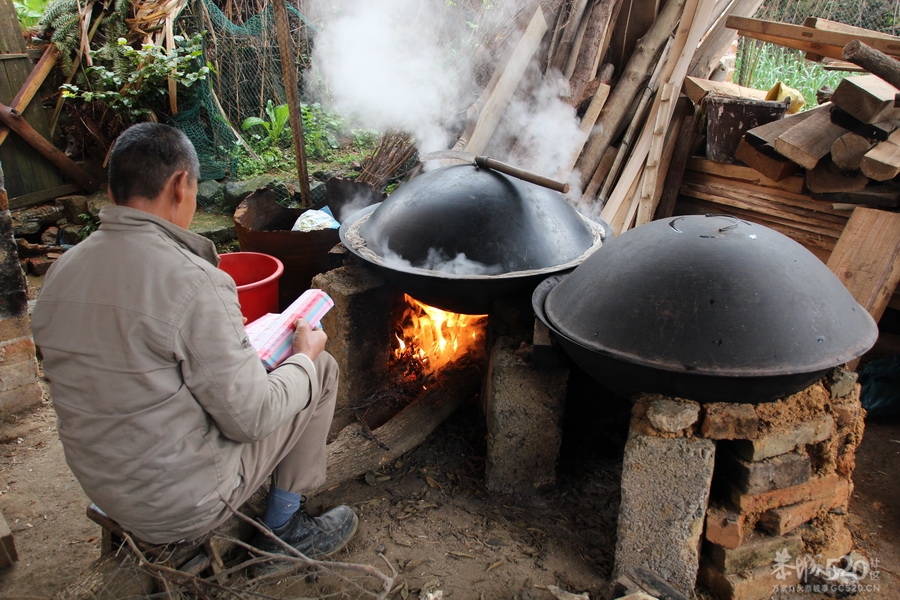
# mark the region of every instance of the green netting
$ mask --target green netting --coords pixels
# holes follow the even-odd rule
[[[205,32],[205,61],[213,67],[213,73],[207,82],[197,83],[189,98],[179,98],[179,113],[172,118],[172,124],[185,132],[195,145],[201,162],[201,178],[206,179],[221,179],[234,173],[237,162],[235,148],[238,139],[235,133],[246,118],[252,116],[263,117],[266,102],[270,100],[277,104],[284,104],[286,97],[272,6],[269,2],[257,13],[238,24],[229,19],[211,0],[193,0],[178,18],[179,28],[188,33]],[[294,62],[299,72],[308,66],[309,37],[316,29],[296,8],[288,3],[290,27],[296,50]]]

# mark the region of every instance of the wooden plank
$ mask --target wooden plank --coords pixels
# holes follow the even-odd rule
[[[23,208],[46,201],[82,191],[82,187],[75,184],[65,184],[55,187],[41,190],[17,197],[9,198],[9,208],[14,209]]]
[[[829,153],[832,145],[837,138],[846,133],[845,129],[832,123],[830,115],[831,105],[826,104],[805,112],[812,113],[808,118],[780,135],[775,140],[774,147],[777,152],[801,166],[808,169],[814,168],[819,160]]]
[[[812,197],[817,200],[830,203],[833,205],[838,204],[861,205],[879,208],[893,208],[900,207],[900,188],[892,184],[888,185],[878,182],[872,182],[862,190],[858,191],[837,192],[831,193],[811,193]]]
[[[735,164],[718,163],[701,157],[691,157],[687,165],[687,169],[696,173],[704,173],[759,186],[773,188],[795,193],[802,193],[806,186],[804,177],[800,176],[788,177],[778,181],[769,178],[751,167]]]
[[[845,77],[839,84],[832,95],[831,102],[835,105],[861,122],[866,124],[900,118],[900,108],[894,107],[894,100],[896,95],[900,90],[875,75],[860,75],[862,76]]]
[[[544,18],[542,9],[538,7],[525,31],[522,35],[494,90],[481,110],[474,130],[464,149],[475,154],[482,154],[487,146],[528,65],[541,42],[548,26]]]
[[[778,154],[771,144],[764,144],[757,147],[751,146],[746,136],[739,143],[735,153],[736,158],[769,179],[776,181],[780,181],[791,176],[799,169],[799,165]]]
[[[871,36],[900,41],[900,38],[891,35],[822,18],[818,17],[810,17],[805,20],[803,26],[815,29],[840,32],[852,36]],[[808,60],[816,62],[824,60],[832,60],[814,53],[810,52],[804,57]]]
[[[860,170],[867,177],[876,181],[885,181],[895,178],[900,172],[900,129],[892,134],[888,139],[880,143],[867,152],[860,161]]]
[[[41,58],[36,65],[16,95],[10,103],[10,107],[22,113],[28,106],[35,94],[51,71],[55,65],[59,54],[56,45],[51,43],[47,47]],[[4,125],[0,125],[0,145],[2,145],[10,132],[9,128]]]
[[[828,31],[797,25],[735,16],[726,19],[726,26],[737,30],[742,35],[765,41],[782,40],[779,44],[813,52],[836,59],[842,59],[842,48],[854,38],[890,56],[900,56],[900,41],[893,39],[884,39],[878,36],[852,34],[836,31]]]
[[[870,314],[878,322],[900,280],[900,214],[859,206],[853,212],[827,264],[844,284],[854,297]]]
[[[745,134],[745,138],[752,146],[756,147],[767,144],[774,145],[775,140],[783,133],[789,129],[801,123],[813,115],[812,109],[798,114],[789,115],[783,118],[748,130]]]
[[[707,95],[712,94],[738,98],[749,98],[753,99],[764,100],[767,92],[762,90],[746,87],[730,82],[722,82],[688,76],[685,79],[683,87],[684,94],[690,98],[695,104],[699,104]]]

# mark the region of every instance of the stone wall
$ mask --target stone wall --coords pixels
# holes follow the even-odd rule
[[[27,284],[20,264],[15,240],[13,235],[12,220],[2,170],[0,165],[0,419],[34,407],[42,401],[42,390],[38,380],[38,366],[35,347],[32,337],[27,300]]]

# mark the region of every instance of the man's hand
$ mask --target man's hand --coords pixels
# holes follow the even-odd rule
[[[302,353],[314,360],[324,350],[327,340],[327,335],[321,328],[311,329],[308,324],[304,319],[298,319],[294,325],[295,331],[292,340],[292,354]]]

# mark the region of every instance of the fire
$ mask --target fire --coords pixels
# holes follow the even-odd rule
[[[471,315],[448,312],[422,303],[405,294],[407,306],[399,322],[394,355],[396,359],[412,360],[420,364],[424,375],[436,372],[450,363],[483,344],[487,315]]]

